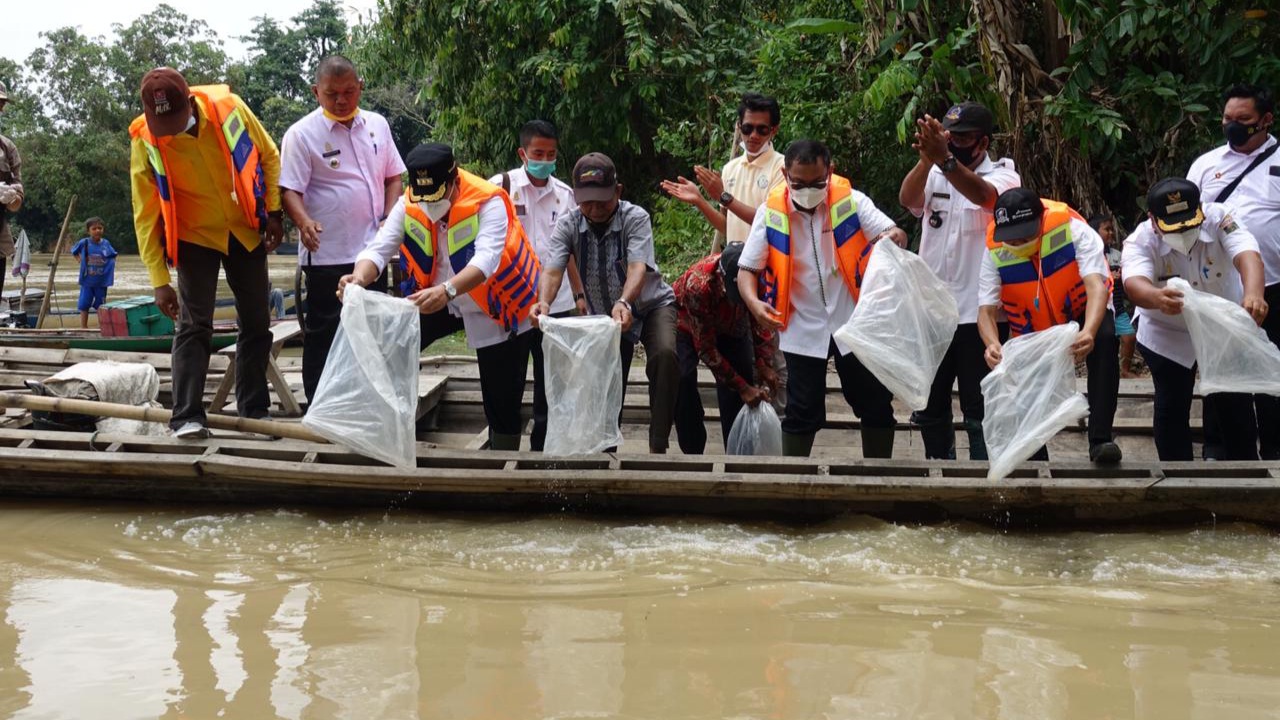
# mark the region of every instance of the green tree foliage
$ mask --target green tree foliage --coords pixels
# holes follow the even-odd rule
[[[315,0],[313,5],[292,18],[292,26],[287,28],[268,16],[258,17],[252,34],[239,38],[249,45],[250,55],[245,61],[233,64],[229,72],[230,83],[255,112],[273,138],[281,138],[288,127],[316,106],[311,89],[315,68],[323,57],[346,52],[348,28],[337,0]]]

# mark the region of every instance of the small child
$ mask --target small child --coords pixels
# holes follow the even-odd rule
[[[1098,213],[1089,219],[1089,224],[1102,237],[1105,247],[1105,255],[1110,267],[1114,284],[1112,294],[1115,307],[1115,330],[1118,337],[1120,350],[1120,369],[1122,378],[1138,378],[1132,367],[1136,345],[1136,331],[1128,305],[1120,270],[1122,259],[1121,243],[1113,216]]]
[[[86,221],[86,230],[89,236],[79,240],[73,247],[71,253],[80,260],[80,271],[79,282],[81,289],[78,304],[82,328],[87,328],[89,311],[96,310],[105,301],[107,290],[114,282],[115,257],[118,253],[104,236],[105,226],[101,218],[93,217]]]

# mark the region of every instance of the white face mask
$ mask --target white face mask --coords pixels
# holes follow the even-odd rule
[[[1189,255],[1191,248],[1199,238],[1200,228],[1196,227],[1177,232],[1163,233],[1160,238],[1168,245],[1175,250],[1185,255]]]
[[[773,142],[769,141],[762,146],[759,152],[753,154],[748,149],[748,147],[745,142],[740,142],[740,146],[744,153],[751,159],[753,159],[773,149]]]
[[[799,208],[807,210],[811,210],[815,208],[826,199],[827,193],[827,188],[810,188],[794,189],[790,189],[791,198],[794,204]]]
[[[451,201],[447,199],[443,199],[435,202],[421,202],[417,203],[420,209],[434,222],[438,222],[447,215],[451,207]]]
[[[196,118],[194,112],[192,112],[189,117],[186,127],[184,128],[184,132],[190,131],[197,123]]]

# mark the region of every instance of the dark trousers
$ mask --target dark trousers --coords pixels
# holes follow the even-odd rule
[[[648,379],[650,407],[649,444],[651,451],[663,452],[668,448],[670,432],[674,422],[676,401],[680,377],[676,348],[676,307],[672,304],[651,310],[645,317],[641,328],[640,339],[646,353],[646,375]],[[621,359],[624,387],[624,396],[635,344],[624,337],[621,342]]]
[[[1139,346],[1151,371],[1155,390],[1154,405],[1154,437],[1159,458],[1163,461],[1188,461],[1193,459],[1192,438],[1189,421],[1196,375],[1195,367],[1187,368],[1141,344]],[[1253,396],[1239,393],[1217,393],[1204,398],[1204,418],[1214,417],[1222,431],[1223,452],[1222,460],[1257,460],[1257,429],[1254,421]]]
[[[228,237],[228,254],[191,243],[179,242],[177,274],[180,311],[172,351],[173,415],[169,425],[175,429],[190,421],[206,422],[203,397],[211,350],[211,342],[220,268],[224,271],[235,300],[238,328],[236,355],[236,410],[241,417],[259,418],[268,416],[270,404],[266,372],[272,341],[268,300],[267,256],[263,244],[248,252],[235,237]]]
[[[1119,380],[1118,338],[1115,333],[1114,313],[1108,309],[1096,334],[1094,347],[1085,360],[1088,373],[1086,394],[1089,407],[1088,440],[1090,448],[1100,444],[1113,441],[1114,418],[1118,402]],[[1042,447],[1030,460],[1049,460],[1047,448]]]
[[[676,402],[675,422],[679,446],[684,454],[702,454],[705,450],[706,438],[705,415],[697,380],[700,358],[692,337],[686,333],[677,331],[676,348],[680,373],[679,392]],[[737,373],[750,383],[754,383],[754,345],[751,336],[739,337],[717,335],[717,349],[729,362]],[[743,405],[741,396],[722,382],[716,381],[716,393],[723,439],[726,448],[733,423]]]
[[[787,408],[781,429],[786,433],[796,435],[811,435],[820,430],[826,419],[826,389],[827,361],[833,354],[844,398],[865,428],[893,428],[896,424],[892,404],[892,395],[858,359],[854,354],[840,355],[833,340],[829,340],[826,358],[816,358],[785,352],[789,377],[787,389]]]
[[[540,452],[544,449],[547,430],[548,409],[545,385],[545,368],[542,344],[543,333],[537,329],[531,329],[524,334],[528,336],[528,345],[534,371],[533,427],[530,437],[530,450]],[[575,312],[571,310],[554,314],[550,316],[557,319],[575,316]]]
[[[338,284],[341,277],[353,272],[354,263],[333,265],[303,265],[302,270],[306,277],[306,297],[302,368],[304,391],[309,403],[313,398],[340,322],[341,304],[337,297]],[[386,274],[385,271],[368,289],[386,293]],[[300,302],[300,298],[295,298],[295,303]]]
[[[1280,460],[1280,398],[1268,395],[1255,395],[1254,400],[1256,411],[1257,427],[1261,450],[1261,458],[1265,460]],[[1275,344],[1280,347],[1280,283],[1266,287],[1264,297],[1271,309],[1262,326],[1268,337]]]
[[[984,416],[984,403],[980,383],[990,371],[985,360],[985,347],[975,322],[958,326],[950,346],[934,378],[926,408],[917,414],[927,459],[955,459],[955,437],[951,390],[954,382],[959,379],[959,397],[965,424],[980,429]],[[985,448],[970,447],[970,459],[985,459]]]
[[[530,330],[497,344],[476,350],[480,379],[483,407],[491,439],[494,434],[518,436],[522,433],[521,412],[529,356]],[[465,329],[462,319],[451,315],[446,309],[420,316],[421,348],[425,350],[432,342]]]

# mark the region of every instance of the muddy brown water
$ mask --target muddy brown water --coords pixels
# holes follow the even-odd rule
[[[1259,719],[1280,717],[1280,534],[1240,524],[1146,531],[1006,533],[977,525],[902,526],[859,516],[806,527],[679,518],[606,518],[243,510],[9,503],[0,518],[0,714],[15,718],[757,718]]]

